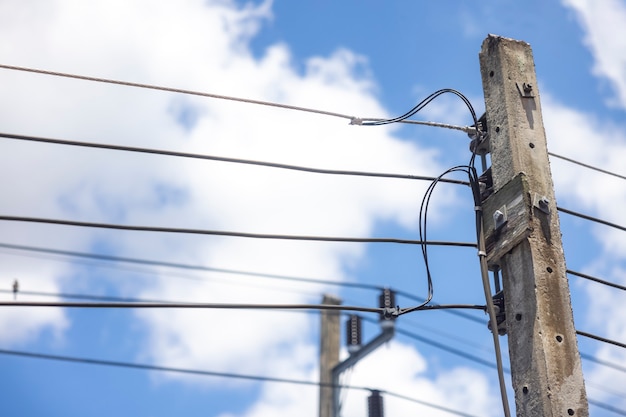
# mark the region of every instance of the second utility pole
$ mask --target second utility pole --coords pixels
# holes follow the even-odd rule
[[[483,205],[487,242],[487,259],[491,268],[502,268],[505,301],[506,327],[508,334],[511,370],[518,417],[588,417],[588,407],[574,325],[559,223],[548,157],[532,51],[527,43],[491,35],[483,43],[480,55],[481,71],[484,91],[494,194],[487,198]]]

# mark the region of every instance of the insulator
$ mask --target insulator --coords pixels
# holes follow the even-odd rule
[[[395,293],[391,290],[385,287],[379,297],[379,308],[387,308],[391,309],[395,308]],[[380,313],[380,319],[381,325],[388,325],[393,326],[393,318],[386,317],[384,313]]]
[[[384,409],[383,398],[380,394],[380,391],[373,390],[368,398],[368,417],[384,417]]]
[[[346,341],[348,352],[352,354],[359,350],[361,347],[362,342],[361,331],[361,317],[353,314],[349,316],[348,320],[346,322]]]

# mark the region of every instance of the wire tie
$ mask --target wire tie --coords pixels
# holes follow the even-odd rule
[[[478,255],[479,257],[483,256],[486,257],[487,255],[488,254],[484,251],[478,251]]]
[[[482,212],[482,206],[475,206],[474,209],[476,211]]]

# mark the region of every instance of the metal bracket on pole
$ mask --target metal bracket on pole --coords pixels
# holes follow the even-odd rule
[[[359,361],[383,344],[391,340],[395,333],[395,326],[393,325],[393,321],[390,320],[391,326],[385,326],[380,334],[375,338],[355,352],[350,355],[346,360],[337,364],[332,370],[333,400],[333,417],[339,417],[340,411],[339,396],[340,398],[339,382],[339,378],[342,373],[353,366]]]

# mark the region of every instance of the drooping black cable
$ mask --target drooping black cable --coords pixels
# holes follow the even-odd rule
[[[488,269],[483,217],[482,201],[479,180],[475,164],[478,149],[481,141],[485,140],[486,132],[477,130],[476,140],[479,142],[473,147],[469,164],[469,173],[470,185],[473,197],[476,223],[476,230],[479,264],[480,262],[481,277],[489,320],[496,359],[496,364],[499,384],[499,388],[503,410],[505,417],[511,416],[504,374],[504,367],[502,357],[495,308],[493,300]],[[476,119],[475,124],[478,130],[480,126]],[[483,158],[483,165],[486,164],[485,158]],[[485,165],[482,169],[486,169]]]
[[[626,344],[621,342],[606,338],[593,334],[586,332],[578,330],[576,330],[576,334],[582,336],[609,344],[622,348],[626,349]]]
[[[181,302],[168,300],[152,300],[127,297],[105,296],[98,295],[63,293],[56,293],[37,291],[20,290],[18,294],[69,299],[133,303],[175,303],[182,304]],[[397,333],[461,357],[482,365],[497,369],[497,364],[467,353],[465,351],[453,348],[445,344],[437,342],[431,339],[401,328],[396,328]],[[582,358],[609,368],[626,373],[626,367],[621,366],[614,363],[598,359],[588,353],[580,352],[581,359]],[[379,318],[375,319],[361,315],[361,320],[374,324],[379,324]],[[11,290],[0,289],[0,293],[10,294],[15,292]],[[308,311],[298,310],[284,310],[288,312],[306,313]],[[453,312],[454,304],[442,311]],[[484,306],[476,306],[476,309],[484,310]],[[505,373],[510,373],[509,368],[503,368]],[[473,318],[473,316],[468,316],[468,318]]]
[[[427,239],[427,226],[428,210],[433,192],[440,179],[451,173],[458,172],[463,172],[467,173],[466,167],[458,166],[447,170],[435,179],[428,187],[424,195],[420,206],[418,232],[419,234],[419,240],[423,242]],[[429,262],[427,245],[420,245],[426,273],[428,291],[426,299],[416,306],[401,309],[398,311],[398,315],[406,314],[407,313],[418,310],[427,305],[432,300],[434,293],[433,282]]]
[[[65,302],[55,301],[51,302],[29,301],[0,301],[0,307],[52,307],[75,308],[131,308],[146,309],[215,309],[238,310],[244,309],[259,310],[277,310],[281,309],[288,310],[322,310],[345,311],[355,311],[382,314],[380,313],[385,313],[385,309],[354,306],[338,305],[312,304],[257,304],[235,303],[203,303],[145,302]]]
[[[566,272],[571,275],[573,275],[589,280],[621,290],[626,291],[626,286],[621,285],[613,282],[608,281],[586,274],[571,270],[567,269]]]
[[[548,152],[548,156],[549,155],[553,157],[558,158],[577,165],[593,170],[612,176],[625,180],[626,180],[626,176],[609,171],[587,164],[581,162],[567,157],[550,152]]]
[[[626,410],[619,409],[610,405],[594,400],[590,399],[588,399],[588,400],[589,404],[602,408],[608,411],[610,411],[619,415],[626,416]]]
[[[360,119],[363,121],[362,125],[369,126],[377,126],[394,123],[402,122],[420,111],[436,98],[443,94],[450,93],[455,95],[461,99],[467,107],[472,117],[475,126],[478,126],[478,120],[473,107],[468,99],[463,94],[456,90],[448,88],[441,89],[431,94],[403,115],[394,118],[381,120],[377,119]]]
[[[138,231],[172,233],[210,235],[249,238],[286,240],[313,241],[338,242],[365,243],[427,244],[428,245],[449,246],[476,247],[476,244],[467,242],[446,242],[442,241],[424,242],[417,240],[390,238],[365,238],[343,237],[311,236],[274,234],[263,234],[213,230],[163,227],[143,226],[115,224],[106,223],[84,222],[60,219],[40,218],[16,216],[4,216],[0,216],[0,221],[27,222],[82,227],[132,231]]]
[[[434,177],[414,175],[410,175],[387,173],[324,169],[262,161],[197,154],[171,151],[155,149],[86,142],[21,135],[4,133],[0,133],[0,137],[10,139],[43,143],[82,147],[139,153],[186,158],[241,164],[253,165],[274,168],[332,175],[358,176],[402,179],[432,181]],[[462,181],[450,179],[443,179],[441,182],[463,185],[469,185],[469,183]]]
[[[600,219],[599,218],[584,214],[571,210],[561,207],[557,206],[557,210],[564,213],[591,221],[611,227],[618,229],[622,231],[626,231],[626,227]]]
[[[318,382],[285,378],[242,374],[198,370],[152,365],[106,360],[65,356],[12,350],[4,349],[0,349],[0,354],[47,360],[107,366],[153,371],[171,372],[213,377],[243,379],[256,381],[304,385],[320,387],[338,387],[344,389],[367,391],[372,392],[374,388],[350,385],[336,385]],[[392,391],[382,390],[378,390],[379,392],[402,399],[464,417],[478,417],[473,415],[422,400],[398,394]]]
[[[54,249],[38,247],[0,243],[0,248],[4,248],[16,250],[88,259],[99,261],[129,263],[134,264],[190,270],[222,273],[257,277],[315,284],[331,285],[349,288],[356,288],[370,290],[381,291],[387,287],[377,285],[354,282],[348,282],[282,275],[220,268],[199,265],[195,265],[143,259],[123,257],[99,254]],[[446,308],[445,312],[454,315],[461,317],[479,324],[484,325],[484,320],[464,312]],[[391,288],[396,294],[419,303],[423,303],[425,299],[417,296],[410,292]],[[113,301],[133,301],[131,300],[110,300]],[[21,290],[20,293],[27,293]]]
[[[124,257],[91,253],[80,252],[38,247],[0,243],[0,248],[4,248],[31,252],[42,253],[87,259],[99,261],[127,263],[131,264],[173,268],[186,270],[210,272],[257,277],[290,281],[339,286],[381,291],[385,287],[377,285],[354,282],[346,282],[320,279],[273,274],[231,269],[213,267],[201,265],[196,265],[162,261]]]

